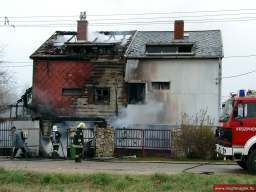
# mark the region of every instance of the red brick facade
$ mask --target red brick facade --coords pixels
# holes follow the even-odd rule
[[[50,60],[46,61],[35,61],[34,65],[33,80],[33,102],[34,106],[41,110],[40,112],[59,115],[71,115],[74,111],[73,103],[77,98],[82,96],[62,96],[62,88],[82,88],[84,91],[84,86],[86,82],[90,77],[90,73],[92,69],[92,65],[84,61],[70,61],[66,60],[60,61],[53,61]]]

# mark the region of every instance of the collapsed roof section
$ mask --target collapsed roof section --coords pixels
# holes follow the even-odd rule
[[[119,58],[123,56],[132,38],[136,31],[102,31],[93,33],[88,41],[84,40],[77,40],[77,32],[69,31],[56,31],[53,35],[34,52],[30,57],[31,59],[56,58],[75,59],[110,58]]]

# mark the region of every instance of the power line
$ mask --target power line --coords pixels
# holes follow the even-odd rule
[[[236,58],[243,58],[252,57],[256,57],[256,54],[253,54],[249,55],[239,55],[227,56],[222,59]]]
[[[12,66],[1,66],[1,68],[5,67],[6,68],[18,68],[29,67],[33,67],[33,65],[14,65]]]
[[[232,78],[244,76],[249,74],[254,73],[256,72],[256,69],[248,72],[235,75],[223,77],[221,78],[224,79]]]
[[[32,61],[0,61],[0,65],[2,63],[32,63]]]
[[[256,9],[224,9],[220,10],[206,10],[188,11],[182,11],[164,12],[153,12],[135,13],[124,13],[106,14],[91,14],[93,15],[87,14],[88,17],[100,17],[105,16],[103,17],[121,16],[126,16],[137,15],[135,16],[142,15],[158,15],[177,14],[182,14],[207,13],[226,12],[232,12],[251,11],[256,11]],[[65,15],[59,16],[55,15],[49,16],[43,15],[41,16],[10,16],[7,18],[60,18],[77,17],[77,19],[79,15]],[[4,16],[0,17],[0,18],[4,18]]]
[[[133,20],[144,20],[161,19],[169,19],[183,18],[181,19],[188,18],[192,18],[209,17],[217,17],[222,16],[220,17],[226,16],[230,16],[245,15],[255,15],[256,13],[256,12],[252,12],[254,13],[240,13],[222,14],[198,15],[188,15],[178,16],[158,17],[160,16],[154,17],[139,17],[121,18],[111,18],[93,19],[89,19],[90,22],[99,21],[108,21],[108,20],[112,21],[116,21]],[[42,23],[49,22],[72,22],[75,20],[67,20],[59,19],[57,20],[12,20],[12,22],[19,22],[17,23],[24,22],[30,22],[28,23],[35,22],[44,22]],[[214,18],[217,19],[219,19],[218,18]]]
[[[174,22],[167,20],[160,20],[158,21],[144,21],[124,22],[118,22],[112,23],[114,22],[108,23],[92,23],[89,25],[94,26],[105,26],[128,25],[126,26],[133,25],[147,25],[166,24],[170,24]],[[232,22],[238,22],[251,21],[255,21],[256,19],[256,17],[243,17],[241,18],[232,18],[214,19],[194,20],[186,20],[186,23],[198,24],[207,23],[213,23]],[[0,25],[0,27],[74,27],[77,25],[73,23],[50,23],[48,24],[16,24],[12,26],[8,25]]]

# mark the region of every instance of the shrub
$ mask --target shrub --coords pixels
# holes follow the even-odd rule
[[[215,153],[215,144],[216,142],[214,134],[214,127],[212,121],[210,121],[208,116],[206,116],[206,112],[202,112],[201,116],[196,116],[192,121],[187,119],[186,117],[183,117],[183,119],[181,127],[176,139],[183,152],[187,158],[193,158],[210,159],[214,157]]]

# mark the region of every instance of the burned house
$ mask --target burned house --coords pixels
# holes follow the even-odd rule
[[[221,98],[221,83],[222,65],[221,61],[223,56],[221,33],[219,30],[191,31],[184,31],[184,21],[175,21],[174,31],[137,31],[126,53],[127,62],[126,65],[125,80],[127,83],[129,93],[128,98],[128,104],[127,108],[130,113],[135,113],[133,123],[158,123],[172,125],[180,125],[184,114],[193,121],[206,111],[210,121],[217,122],[219,114]],[[144,105],[149,105],[153,113],[147,118],[143,119],[142,112],[150,110]]]
[[[106,118],[114,114],[118,114],[119,109],[126,105],[126,93],[124,87],[124,76],[125,62],[124,53],[135,31],[103,32],[98,32],[97,37],[90,41],[86,38],[87,20],[80,20],[78,23],[78,32],[57,31],[37,50],[31,56],[34,65],[33,74],[33,96],[32,103],[34,110],[34,118],[39,118],[44,119],[50,117],[99,117]]]
[[[48,147],[49,137],[52,125],[55,124],[62,128],[64,138],[69,128],[75,127],[81,121],[85,122],[89,128],[95,128],[96,123],[105,126],[108,119],[113,116],[119,113],[119,110],[127,104],[126,100],[127,96],[125,90],[124,74],[126,61],[124,54],[133,36],[135,31],[104,31],[96,32],[88,39],[88,22],[82,12],[80,19],[77,23],[77,31],[57,31],[33,53],[30,57],[33,61],[32,107],[33,113],[33,119],[39,119],[42,135],[42,146]],[[64,147],[68,144],[63,139]],[[42,151],[47,151],[47,149],[42,149]]]

